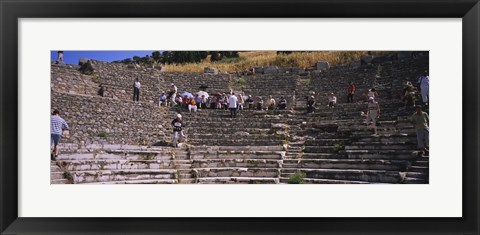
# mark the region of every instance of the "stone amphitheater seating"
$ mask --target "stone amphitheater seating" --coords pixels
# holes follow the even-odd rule
[[[337,66],[326,72],[306,74],[286,74],[241,76],[234,74],[217,74],[163,73],[155,69],[143,68],[130,68],[126,65],[94,61],[95,71],[93,75],[85,75],[78,72],[74,66],[52,65],[52,108],[59,108],[71,129],[61,145],[62,152],[56,163],[52,162],[52,174],[51,183],[121,184],[192,183],[206,184],[259,183],[287,183],[292,175],[298,172],[306,173],[305,183],[357,184],[366,183],[428,183],[428,157],[417,157],[415,131],[408,120],[413,111],[401,109],[401,90],[406,81],[416,82],[417,75],[428,68],[428,56],[401,60],[378,66],[367,65],[359,67]],[[246,95],[261,96],[287,97],[289,104],[287,110],[239,111],[237,118],[230,118],[227,110],[203,110],[193,113],[177,108],[158,107],[156,100],[161,91],[165,91],[173,81],[181,91],[197,92],[200,86],[208,85],[207,92],[243,91]],[[377,87],[382,113],[378,129],[379,137],[371,137],[372,131],[366,126],[359,112],[367,110],[362,94],[372,87]],[[177,112],[181,112],[186,123],[187,142],[178,148],[161,146],[171,142],[170,122]],[[133,80],[138,77],[142,80],[142,91],[139,104],[131,101]],[[355,103],[346,103],[345,90],[351,80],[355,83],[358,91]],[[317,110],[313,113],[305,114],[305,97],[314,92],[317,99]],[[340,103],[334,108],[327,108],[325,93],[335,92]],[[106,84],[108,91],[106,97],[99,97],[96,92],[100,83]],[[244,85],[237,81],[241,78],[245,80]]]

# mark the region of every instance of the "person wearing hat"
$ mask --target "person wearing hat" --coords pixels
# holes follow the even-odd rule
[[[368,106],[367,104],[368,110],[366,114],[367,118],[366,119],[367,126],[371,124],[373,129],[374,129],[374,136],[378,136],[376,124],[377,120],[380,116],[380,108],[378,102],[377,103],[373,97],[369,97]]]
[[[183,138],[185,136],[183,132],[184,123],[183,123],[181,114],[177,114],[176,117],[171,123],[173,130],[173,139],[172,143],[173,147],[178,147],[177,140],[179,140],[179,138]]]
[[[412,116],[411,118],[411,122],[414,126],[416,131],[417,139],[417,145],[419,152],[420,155],[427,154],[428,156],[429,148],[429,116],[427,112],[422,111],[422,106],[418,105],[416,107],[415,105],[416,111]]]

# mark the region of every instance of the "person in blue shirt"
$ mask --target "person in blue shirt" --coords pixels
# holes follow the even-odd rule
[[[159,108],[162,104],[166,104],[164,105],[167,106],[167,98],[164,92],[163,91],[159,98]]]

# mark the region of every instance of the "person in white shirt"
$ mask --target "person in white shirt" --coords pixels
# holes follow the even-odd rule
[[[233,92],[232,95],[229,96],[228,101],[228,106],[230,110],[231,115],[231,119],[232,118],[236,117],[237,103],[237,98]]]
[[[133,83],[134,90],[133,101],[139,101],[139,98],[141,85],[138,79],[139,78],[136,78],[134,84]]]
[[[335,95],[333,94],[335,93],[331,93],[328,97],[329,102],[328,106],[331,107],[331,108],[336,106],[337,99]]]
[[[418,82],[417,82],[420,86],[420,95],[421,93],[422,100],[425,105],[428,105],[429,97],[429,80],[428,71],[424,71],[422,75],[418,80]]]
[[[173,83],[169,86],[171,86],[170,91],[169,91],[167,99],[170,99],[171,101],[171,105],[173,106],[177,104],[175,100],[177,96],[177,90],[178,90],[176,86]]]

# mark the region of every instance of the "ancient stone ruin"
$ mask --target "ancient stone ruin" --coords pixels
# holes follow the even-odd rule
[[[413,113],[412,109],[403,109],[401,98],[403,85],[408,81],[415,83],[421,71],[427,70],[429,65],[428,52],[415,57],[401,52],[399,59],[383,58],[365,58],[351,66],[331,66],[325,61],[318,62],[312,72],[301,68],[255,67],[252,75],[219,73],[215,68],[205,68],[205,73],[169,73],[150,67],[112,63],[84,59],[79,66],[56,64],[51,64],[51,109],[60,109],[62,117],[70,124],[70,130],[64,134],[58,159],[52,162],[51,183],[100,184],[179,184],[194,183],[204,184],[261,183],[312,183],[347,184],[384,183],[428,183],[429,162],[428,157],[417,157],[415,130],[408,120]],[[175,84],[180,92],[197,92],[201,86],[209,93],[239,91],[254,97],[271,95],[277,100],[283,95],[288,101],[287,110],[239,110],[237,118],[231,119],[228,110],[203,109],[193,114],[175,107],[158,107],[159,94],[167,91],[171,83]],[[372,87],[377,87],[382,114],[379,124],[379,137],[373,137],[371,129],[364,124],[365,118],[359,114],[367,109],[364,94]],[[187,140],[177,148],[170,147],[172,130],[169,124],[180,111],[186,124]],[[357,90],[354,103],[347,103],[346,91],[350,80],[356,84]],[[315,94],[317,108],[314,113],[305,113],[306,97]],[[132,86],[136,77],[142,84],[139,103],[132,102],[133,90]],[[338,97],[338,105],[334,108],[328,108],[325,94],[334,92]],[[97,95],[101,83],[107,88],[103,97]]]

